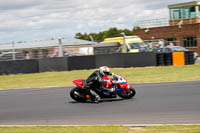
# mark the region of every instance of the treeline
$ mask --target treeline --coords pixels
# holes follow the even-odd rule
[[[118,37],[123,36],[119,33],[123,33],[121,32],[125,33],[126,36],[130,36],[133,35],[133,30],[123,29],[118,29],[114,27],[109,29],[108,30],[97,33],[80,33],[80,32],[75,34],[75,38],[86,40],[92,41],[92,39],[94,39],[93,41],[98,42],[102,42],[105,38]]]

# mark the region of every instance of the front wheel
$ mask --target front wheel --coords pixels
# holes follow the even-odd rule
[[[132,86],[129,90],[123,91],[120,93],[118,93],[118,96],[125,99],[129,99],[135,96],[136,92],[134,88]]]
[[[74,88],[70,91],[70,95],[73,100],[80,102],[84,102],[86,100],[84,96],[81,94],[80,87],[76,87]]]

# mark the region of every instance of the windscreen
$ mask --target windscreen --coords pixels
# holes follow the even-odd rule
[[[172,51],[189,51],[183,47],[171,47]]]
[[[129,43],[130,48],[133,49],[139,49],[141,45],[144,45],[144,43]]]

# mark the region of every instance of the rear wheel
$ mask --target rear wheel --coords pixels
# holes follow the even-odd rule
[[[82,95],[80,90],[81,88],[80,87],[76,87],[74,88],[70,91],[70,95],[73,100],[80,102],[84,102],[86,99],[83,94]]]
[[[124,91],[120,93],[118,93],[118,96],[125,99],[129,99],[135,96],[136,92],[134,88],[132,87],[128,90]]]

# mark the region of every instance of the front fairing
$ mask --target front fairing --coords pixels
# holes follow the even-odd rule
[[[121,84],[119,85],[127,84],[127,82],[126,78],[122,77],[124,76],[115,75],[115,79],[113,81],[114,84]]]

